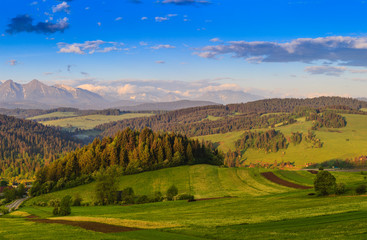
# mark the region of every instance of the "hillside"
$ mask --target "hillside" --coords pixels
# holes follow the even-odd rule
[[[96,127],[97,130],[103,131],[102,136],[112,136],[117,132],[127,127],[138,130],[147,127],[151,128],[156,131],[173,131],[185,134],[189,136],[199,136],[260,128],[263,128],[287,121],[295,115],[301,115],[311,109],[318,111],[324,110],[328,108],[333,108],[351,112],[359,112],[359,109],[367,107],[367,102],[365,102],[350,98],[332,97],[321,97],[310,99],[275,99],[261,100],[242,104],[218,105],[201,107],[178,110],[150,117],[125,120],[104,124]],[[276,116],[268,115],[276,112]]]
[[[40,168],[45,163],[57,158],[64,153],[73,150],[80,144],[68,134],[57,129],[44,126],[44,125],[27,120],[17,119],[17,118],[0,115],[0,175],[8,177],[9,179],[16,176],[21,176],[26,178],[32,176],[36,170]]]
[[[184,166],[165,169],[120,177],[118,189],[121,190],[128,187],[133,187],[135,194],[152,196],[155,192],[159,191],[163,193],[173,184],[179,189],[179,194],[186,193],[195,195],[198,198],[210,198],[230,196],[253,197],[284,193],[297,190],[279,185],[269,181],[260,175],[260,172],[269,170],[237,168],[220,168],[216,166],[206,165],[195,165],[193,166]],[[27,206],[40,201],[47,201],[58,198],[68,194],[74,196],[78,194],[83,197],[84,201],[91,203],[97,200],[94,195],[95,183],[91,183],[74,188],[63,190],[36,197],[27,202]],[[312,185],[314,175],[305,171],[300,172],[296,172],[286,180],[305,185]],[[281,171],[279,169],[277,174],[288,176],[287,171]]]
[[[323,143],[322,148],[314,148],[304,141],[297,145],[289,144],[287,149],[283,149],[277,152],[268,152],[256,149],[250,149],[245,153],[243,165],[258,164],[271,164],[285,162],[293,163],[297,168],[301,167],[305,167],[307,163],[318,163],[326,161],[339,159],[340,160],[353,159],[363,155],[367,155],[367,115],[343,114],[346,119],[347,123],[346,127],[336,129],[328,128],[323,128],[313,131],[316,135]],[[222,134],[217,134],[198,137],[201,140],[212,141],[214,145],[219,146],[219,148],[225,152],[231,151],[235,151],[235,142],[241,138],[245,131],[238,131]],[[290,137],[292,132],[298,132],[306,134],[312,125],[312,121],[305,121],[304,118],[299,118],[296,123],[290,125],[274,127],[278,131],[284,134],[286,138]]]

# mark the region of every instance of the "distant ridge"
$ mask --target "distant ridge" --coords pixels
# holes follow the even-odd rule
[[[122,110],[129,111],[153,111],[158,110],[169,111],[182,109],[194,107],[208,106],[213,105],[218,105],[218,103],[207,101],[199,101],[183,100],[179,100],[181,101],[167,102],[148,103],[144,103],[134,106],[128,106],[119,108]]]
[[[184,100],[168,102],[155,102],[151,103],[128,100],[121,100],[112,102],[107,100],[98,94],[84,89],[71,87],[66,85],[59,85],[49,86],[35,79],[28,83],[24,84],[17,83],[12,80],[8,80],[1,84],[0,85],[0,108],[13,109],[17,108],[24,109],[50,109],[62,107],[69,107],[83,109],[93,109],[97,110],[101,109],[116,108],[126,111],[145,111],[162,110],[167,111],[193,107],[197,107],[209,105],[216,105],[217,103],[199,100]]]
[[[83,89],[68,87],[70,86],[61,85],[49,86],[37,80],[33,80],[26,84],[21,84],[17,83],[12,80],[8,80],[0,85],[0,107],[9,108],[39,108],[44,109],[58,107],[71,107],[86,108],[95,107],[99,108],[108,103],[104,98],[99,95]]]

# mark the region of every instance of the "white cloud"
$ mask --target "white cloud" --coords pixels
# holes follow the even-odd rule
[[[118,17],[114,20],[116,21],[120,21],[124,18],[121,17]]]
[[[57,5],[52,7],[53,14],[54,13],[61,12],[63,11],[67,13],[70,13],[70,5],[68,5],[68,3],[64,1],[64,2],[61,3]]]
[[[209,42],[219,42],[223,41],[219,38],[213,38],[209,40],[211,41]]]
[[[176,48],[176,47],[169,44],[159,44],[161,45],[152,46],[151,49],[159,50],[160,49],[172,49]]]
[[[83,43],[75,43],[71,44],[60,42],[57,44],[59,49],[58,53],[65,53],[86,54],[92,54],[96,52],[105,53],[115,51],[119,51],[122,49],[118,47],[125,45],[123,43],[113,42],[108,42],[100,40],[96,40],[94,41],[87,41]]]
[[[169,20],[169,18],[167,17],[157,17],[159,16],[155,17],[155,21],[157,22],[161,22]]]
[[[149,18],[147,17],[142,17],[141,20],[147,20]]]
[[[155,62],[158,64],[165,64],[165,61],[160,60]]]

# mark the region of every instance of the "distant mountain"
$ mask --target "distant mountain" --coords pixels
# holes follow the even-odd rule
[[[236,103],[242,103],[262,99],[262,97],[239,91],[233,91],[229,90],[208,92],[198,98],[192,99],[182,99],[185,97],[172,93],[164,93],[144,92],[137,94],[125,94],[120,98],[129,100],[110,100],[107,95],[103,97],[97,93],[85,89],[72,87],[65,85],[59,85],[49,86],[37,80],[32,80],[31,82],[24,84],[17,83],[12,80],[8,80],[0,84],[0,108],[15,109],[15,108],[28,109],[50,109],[62,107],[69,107],[81,109],[93,109],[97,110],[101,109],[116,108],[127,111],[142,111],[163,110],[167,111],[187,108],[221,104]]]
[[[19,84],[11,80],[8,80],[0,85],[0,107],[9,108],[39,108],[43,109],[59,107],[75,107],[84,109],[89,108],[102,108],[109,103],[104,98],[97,94],[83,89],[74,88],[64,85],[49,86],[37,80],[33,80],[26,84]]]
[[[132,106],[128,106],[120,107],[121,110],[130,111],[149,111],[160,110],[169,111],[183,109],[188,108],[205,106],[214,105],[218,105],[218,103],[206,101],[199,101],[183,100],[179,100],[181,101],[167,102],[147,103],[143,103],[138,105]]]
[[[221,90],[223,91],[210,91],[205,93],[197,99],[209,101],[216,102],[223,104],[239,103],[243,103],[264,99],[264,97],[259,96],[248,93],[241,91],[225,90]]]

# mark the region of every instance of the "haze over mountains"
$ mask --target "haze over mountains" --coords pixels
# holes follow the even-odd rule
[[[24,84],[17,83],[12,80],[8,80],[0,84],[0,107],[5,108],[30,108],[45,109],[59,107],[73,107],[83,109],[95,109],[118,108],[122,110],[138,111],[151,110],[173,110],[183,108],[194,107],[217,104],[239,103],[262,99],[262,97],[246,93],[242,91],[225,90],[217,91],[211,91],[205,92],[202,96],[192,99],[184,98],[173,93],[168,93],[164,96],[146,92],[142,92],[137,94],[133,97],[127,94],[119,100],[108,98],[108,93],[103,96],[97,93],[80,88],[76,88],[66,85],[61,84],[49,86],[37,80],[32,80],[31,82]]]

